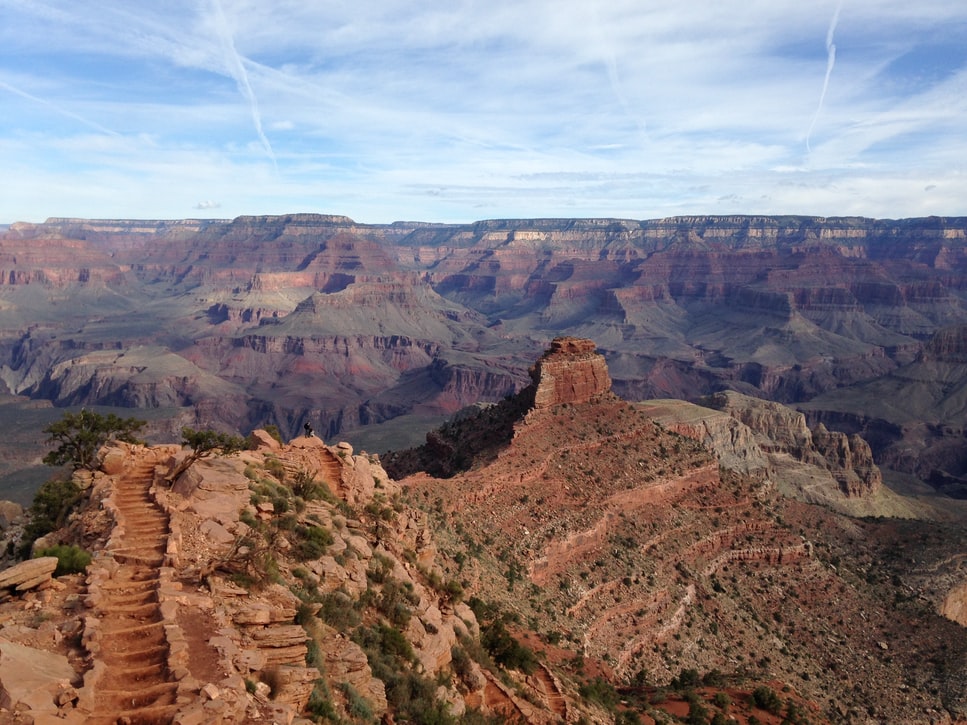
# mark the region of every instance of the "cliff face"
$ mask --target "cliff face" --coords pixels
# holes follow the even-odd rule
[[[916,462],[901,462],[920,440],[873,441],[873,454],[956,493],[967,470],[949,451],[961,442],[943,432],[967,428],[964,410],[946,381],[919,379],[922,366],[963,364],[959,330],[967,326],[967,218],[935,218],[904,220],[797,217],[686,217],[643,221],[582,219],[492,220],[465,225],[420,224],[365,225],[339,215],[291,215],[206,221],[50,220],[43,224],[15,224],[0,237],[0,376],[11,391],[64,404],[197,405],[214,375],[249,399],[208,394],[234,403],[208,406],[220,416],[205,423],[253,427],[270,423],[293,435],[307,416],[323,431],[367,439],[363,427],[380,424],[379,438],[414,443],[413,418],[436,419],[479,400],[495,402],[528,383],[528,367],[550,339],[569,335],[594,340],[608,363],[615,393],[629,399],[696,398],[727,389],[788,404],[810,404],[810,424],[824,420],[831,431],[846,411],[856,417],[849,432],[903,426],[902,411],[886,409],[869,387],[885,381],[895,388],[886,399],[906,398],[921,420],[937,421],[939,436]],[[80,362],[84,351],[139,346],[162,351],[139,375],[151,383],[124,390],[131,369],[119,357],[117,373]],[[189,361],[187,372],[174,376],[169,353]],[[848,397],[849,412],[836,406]]]
[[[875,493],[882,485],[882,476],[873,459],[870,447],[861,436],[828,431],[822,423],[810,431],[802,413],[778,404],[727,392],[711,396],[706,402],[709,406],[727,413],[761,436],[760,443],[764,450],[773,453],[786,453],[801,462],[826,469],[837,481],[843,494],[852,497],[859,497]]]

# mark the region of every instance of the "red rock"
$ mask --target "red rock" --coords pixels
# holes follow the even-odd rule
[[[538,360],[530,375],[536,387],[534,408],[544,408],[567,403],[572,404],[586,403],[596,397],[609,393],[611,389],[611,380],[604,357],[596,352],[594,343],[590,340],[567,337],[553,339],[550,349]]]

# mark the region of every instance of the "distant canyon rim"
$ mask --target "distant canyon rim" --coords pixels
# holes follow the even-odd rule
[[[462,225],[408,222],[372,226],[334,215],[296,214],[217,220],[96,220],[53,218],[41,224],[14,223],[0,237],[0,379],[7,393],[0,415],[15,428],[2,472],[14,478],[36,461],[38,431],[65,406],[114,406],[148,418],[152,436],[171,441],[185,423],[243,432],[269,424],[294,437],[308,420],[320,434],[380,452],[421,442],[428,429],[465,406],[499,401],[527,384],[529,367],[552,338],[568,334],[592,340],[608,362],[615,393],[627,400],[670,398],[698,401],[727,390],[796,407],[810,425],[864,437],[890,485],[967,498],[967,217],[890,220],[788,216],[691,216],[656,220],[582,219],[491,220]]]

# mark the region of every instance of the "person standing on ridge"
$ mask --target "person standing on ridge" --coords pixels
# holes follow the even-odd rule
[[[313,430],[311,425],[308,421],[304,423],[304,427],[305,437],[311,437],[313,434]]]

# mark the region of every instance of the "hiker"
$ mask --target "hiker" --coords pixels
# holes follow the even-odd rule
[[[311,424],[307,421],[304,425],[305,437],[311,437],[313,434],[313,430]]]

